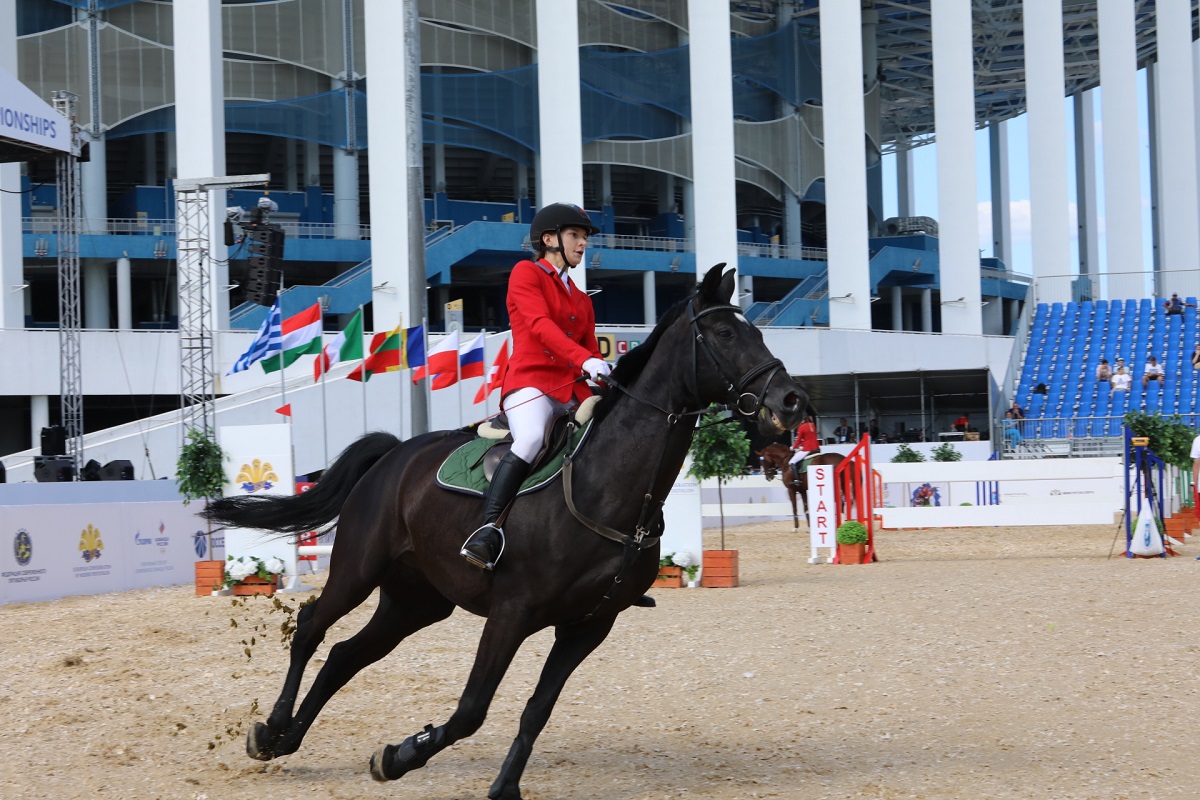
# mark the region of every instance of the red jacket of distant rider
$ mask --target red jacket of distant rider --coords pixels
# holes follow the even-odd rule
[[[585,381],[569,383],[581,375],[583,362],[589,358],[601,358],[595,333],[595,315],[590,297],[570,280],[565,284],[554,267],[544,260],[536,262],[524,260],[514,266],[508,281],[507,306],[512,331],[513,347],[502,389],[502,396],[524,387],[537,388],[560,402],[568,402],[572,396],[581,401],[592,394]]]
[[[806,421],[801,424],[797,430],[797,436],[792,450],[808,452],[819,449],[819,443],[815,425],[811,422]]]

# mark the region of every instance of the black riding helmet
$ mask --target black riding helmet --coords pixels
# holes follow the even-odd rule
[[[599,233],[599,229],[592,222],[586,211],[577,205],[566,203],[555,203],[543,207],[535,216],[530,226],[530,240],[533,247],[537,252],[547,251],[562,252],[561,232],[564,228],[575,227],[585,229],[589,235]],[[554,232],[558,241],[558,247],[543,248],[542,235],[547,232]]]

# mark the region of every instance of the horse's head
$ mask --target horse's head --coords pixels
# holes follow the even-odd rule
[[[778,473],[779,468],[773,459],[764,451],[755,451],[759,457],[764,477],[769,481],[773,480]]]
[[[768,349],[758,328],[748,321],[738,306],[731,304],[735,285],[735,271],[726,272],[723,264],[718,264],[706,273],[686,313],[692,329],[693,351],[694,390],[702,403],[722,402],[735,404],[739,413],[754,417],[762,434],[770,436],[798,426],[808,402],[807,394],[788,374],[781,363]]]

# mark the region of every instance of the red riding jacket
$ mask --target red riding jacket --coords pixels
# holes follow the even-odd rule
[[[806,421],[801,424],[797,430],[797,436],[792,450],[808,452],[818,449],[819,445],[815,425],[810,422]]]
[[[537,388],[560,402],[567,402],[573,397],[580,401],[590,396],[591,392],[586,382],[568,383],[582,374],[582,363],[589,358],[601,358],[595,334],[595,317],[590,297],[568,278],[569,288],[561,280],[557,269],[544,260],[536,262],[524,260],[515,265],[509,277],[507,301],[513,340],[513,347],[502,389],[502,396],[527,386]]]

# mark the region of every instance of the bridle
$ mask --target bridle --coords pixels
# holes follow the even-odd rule
[[[655,489],[659,484],[664,459],[679,423],[685,418],[692,418],[710,412],[712,408],[683,409],[676,411],[666,409],[618,383],[609,376],[604,382],[637,402],[654,408],[665,415],[668,428],[667,436],[643,499],[642,507],[632,536],[585,516],[575,505],[572,489],[574,459],[570,456],[564,458],[562,479],[566,506],[576,520],[601,536],[622,544],[623,550],[621,564],[609,589],[593,609],[576,623],[591,619],[611,597],[622,582],[627,571],[642,550],[652,545],[656,536],[651,532],[667,498],[655,496]],[[699,320],[710,313],[726,311],[741,315],[742,309],[736,305],[724,304],[697,309],[697,299],[693,298],[688,308],[692,339],[692,365],[690,383],[695,405],[700,406],[699,396],[700,350],[704,352],[712,362],[721,378],[731,402],[715,406],[719,410],[733,411],[745,417],[753,416],[762,408],[769,386],[784,365],[778,358],[771,358],[751,368],[737,380],[730,379],[730,374],[700,330]],[[748,390],[749,384],[767,374],[757,395]]]

